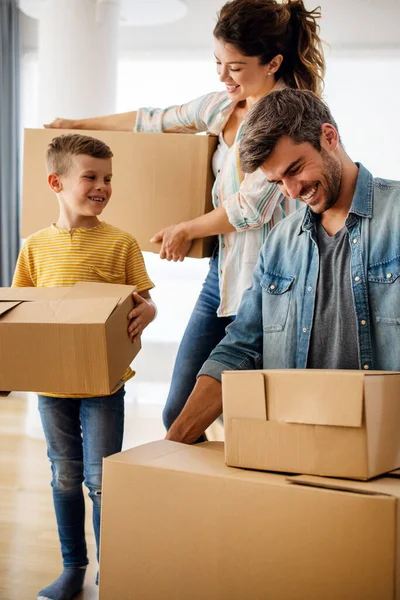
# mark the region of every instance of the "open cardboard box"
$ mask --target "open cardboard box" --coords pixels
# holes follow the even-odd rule
[[[400,481],[387,477],[370,482],[298,477],[288,479],[285,475],[231,468],[225,465],[222,443],[189,446],[163,440],[133,448],[106,458],[104,462],[99,600],[130,600],[135,597],[145,600],[205,600],[389,600],[400,599],[399,543],[400,539]]]
[[[54,137],[72,132],[99,138],[111,147],[113,154],[113,194],[101,217],[105,221],[133,235],[143,251],[159,252],[160,244],[150,243],[150,239],[161,229],[167,226],[199,217],[212,210],[211,192],[214,179],[211,167],[211,160],[218,141],[216,136],[185,134],[134,133],[129,132],[38,129],[25,129],[24,145],[21,237],[25,238],[57,220],[58,204],[53,192],[48,188],[45,160],[48,145]],[[199,258],[210,256],[215,244],[215,237],[194,240],[188,256]]]
[[[106,395],[112,393],[126,369],[141,348],[140,342],[131,343],[127,333],[128,322],[127,315],[133,307],[132,293],[136,290],[136,286],[81,282],[70,288],[0,288],[0,390],[41,392],[71,394]]]
[[[227,371],[222,374],[223,403],[226,463],[231,466],[274,471],[339,477],[357,479],[368,479],[400,467],[400,373],[379,371],[295,370]]]

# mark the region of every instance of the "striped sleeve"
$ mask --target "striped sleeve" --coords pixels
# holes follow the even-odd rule
[[[29,261],[27,255],[28,247],[26,241],[23,247],[20,252],[17,262],[14,274],[12,283],[12,287],[35,287],[35,283],[33,281],[31,277],[29,265]]]
[[[238,192],[223,198],[222,203],[227,213],[229,220],[238,232],[248,229],[256,229],[261,227],[270,221],[277,205],[283,201],[285,197],[280,191],[277,185],[269,183],[262,171],[259,169],[251,174],[246,174],[241,184]]]
[[[219,134],[222,128],[234,107],[227,97],[226,92],[213,92],[193,100],[185,104],[172,106],[164,109],[154,108],[142,108],[137,111],[135,130],[136,132],[173,133],[191,133],[206,132]]]
[[[128,250],[126,264],[126,285],[133,285],[137,286],[139,292],[147,291],[155,287],[154,286],[147,273],[142,253],[138,244],[134,238],[132,238],[131,243]]]

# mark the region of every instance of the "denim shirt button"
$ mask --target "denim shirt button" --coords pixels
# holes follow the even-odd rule
[[[358,238],[354,238],[353,241],[354,244],[358,243]]]
[[[310,293],[312,290],[312,286],[308,286],[307,289]]]
[[[369,369],[369,365],[367,364],[365,364],[363,368],[365,369],[363,370],[368,370]]]
[[[353,279],[357,282],[360,281],[360,277],[358,276],[357,276]]]
[[[361,325],[365,326],[366,324],[366,320],[361,320]]]
[[[277,287],[273,284],[271,284],[270,287],[271,290],[275,290],[276,288]]]
[[[392,278],[392,273],[387,273],[386,276],[387,280],[388,279]]]
[[[304,326],[302,330],[305,334],[307,332],[307,328],[305,327]]]

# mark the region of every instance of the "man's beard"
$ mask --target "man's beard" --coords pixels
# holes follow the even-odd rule
[[[323,162],[324,169],[323,173],[324,183],[324,187],[326,194],[326,199],[322,207],[316,211],[310,206],[310,209],[314,212],[320,214],[332,208],[336,203],[339,197],[341,187],[342,173],[341,165],[332,157],[329,154],[325,149],[321,148],[321,155]]]

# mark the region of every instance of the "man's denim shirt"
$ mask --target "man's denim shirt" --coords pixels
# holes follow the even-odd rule
[[[319,268],[319,258],[314,214],[306,206],[275,226],[264,243],[253,276],[253,286],[244,292],[236,320],[227,329],[226,336],[211,354],[198,375],[208,375],[220,380],[223,370],[306,368],[312,328]],[[400,370],[400,182],[375,178],[360,164],[354,196],[346,222],[351,250],[351,281],[343,281],[343,285],[351,285],[357,326],[357,340],[360,368],[367,370]],[[328,330],[326,336],[328,342],[330,335]]]

